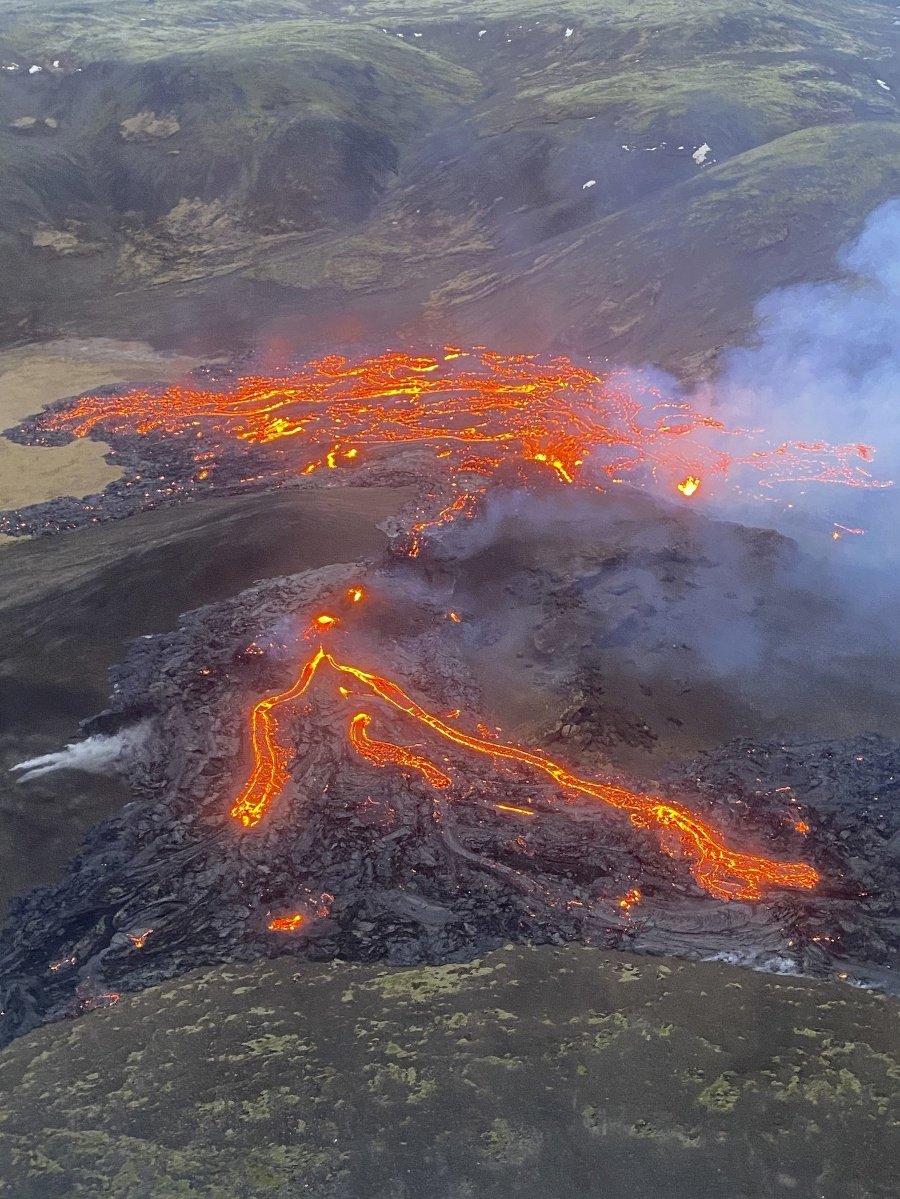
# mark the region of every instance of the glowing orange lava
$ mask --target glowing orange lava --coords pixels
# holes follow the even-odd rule
[[[417,521],[412,524],[410,543],[408,551],[410,557],[416,557],[420,554],[424,541],[424,534],[429,530],[451,522],[456,519],[462,517],[471,519],[474,515],[478,498],[484,489],[474,492],[464,492],[458,495],[454,500],[439,511],[437,515],[431,518]]]
[[[267,928],[272,931],[287,932],[296,931],[305,921],[305,916],[301,913],[294,913],[287,915],[270,919]]]
[[[637,888],[631,888],[617,901],[620,908],[627,912],[634,906],[640,902],[642,897],[642,892]]]
[[[96,995],[84,997],[80,1003],[80,1009],[84,1012],[111,1007],[116,1005],[119,1001],[121,997],[121,993],[115,992],[103,992]]]
[[[151,927],[138,933],[129,933],[128,936],[135,949],[142,949],[146,943],[147,940],[154,930]]]
[[[367,729],[372,719],[367,713],[358,713],[352,719],[349,732],[350,742],[360,755],[372,764],[381,767],[394,765],[402,769],[417,771],[434,787],[442,789],[450,786],[452,780],[425,758],[415,754],[401,746],[368,738]]]
[[[330,614],[320,614],[311,620],[304,634],[305,639],[310,640],[335,628],[340,624],[339,618]]]
[[[431,445],[440,463],[439,485],[458,493],[436,519],[423,519],[413,526],[409,554],[418,555],[426,529],[472,513],[482,486],[472,483],[472,475],[490,479],[499,473],[524,480],[541,471],[551,483],[595,488],[604,476],[619,483],[627,472],[639,481],[648,475],[691,496],[700,484],[742,466],[751,469],[763,484],[792,480],[879,486],[862,464],[871,461],[872,448],[862,443],[831,447],[822,442],[761,443],[755,434],[727,428],[721,421],[645,386],[641,395],[625,374],[597,373],[562,356],[506,355],[485,350],[447,347],[437,356],[390,351],[357,362],[333,353],[280,376],[242,376],[225,391],[178,384],[162,391],[136,389],[121,395],[88,395],[38,418],[38,429],[86,436],[96,429],[109,433],[157,433],[171,437],[197,438],[208,432],[252,444],[273,444],[292,451],[295,473],[308,475],[323,467],[332,470],[354,465],[361,450]],[[205,448],[194,456],[206,469],[215,452]]]
[[[496,762],[511,762],[545,773],[566,793],[583,795],[628,813],[636,827],[656,826],[661,832],[663,849],[670,854],[679,851],[690,860],[692,877],[709,893],[723,899],[759,900],[767,887],[812,889],[820,879],[816,869],[801,862],[782,862],[729,849],[714,829],[686,807],[654,796],[630,791],[616,784],[584,779],[539,753],[473,736],[454,728],[419,705],[393,681],[338,660],[321,646],[304,664],[295,682],[288,688],[255,704],[250,719],[254,763],[248,782],[233,804],[231,814],[249,828],[259,822],[286,782],[291,752],[287,738],[280,738],[276,711],[302,697],[323,665],[339,675],[354,679],[363,689],[460,748],[488,756]],[[379,766],[393,763],[418,770],[428,778],[426,768],[437,771],[431,763],[398,746],[368,740],[364,733],[370,717],[359,713],[351,728],[354,747]],[[450,785],[446,774],[436,772],[447,784],[428,779],[433,785]]]

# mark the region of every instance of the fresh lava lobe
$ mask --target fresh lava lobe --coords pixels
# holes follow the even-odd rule
[[[420,773],[434,788],[443,789],[451,785],[451,778],[436,767],[424,757],[417,755],[404,747],[370,738],[366,731],[372,719],[367,713],[358,713],[352,719],[349,731],[350,742],[360,755],[371,764],[381,767],[396,766],[408,772],[412,771]]]
[[[626,913],[633,907],[641,901],[642,893],[638,888],[630,888],[618,901],[618,906],[623,909]]]
[[[762,483],[815,480],[876,487],[865,466],[873,450],[859,443],[829,448],[824,442],[761,444],[746,430],[729,430],[722,422],[647,387],[638,393],[625,374],[599,374],[564,357],[500,354],[481,347],[468,351],[448,345],[437,357],[391,351],[356,362],[336,354],[312,361],[291,372],[271,377],[252,375],[235,380],[228,391],[176,385],[162,391],[136,389],[120,395],[88,395],[40,417],[38,429],[86,436],[98,429],[107,435],[156,433],[171,437],[202,437],[212,432],[251,444],[278,443],[295,451],[297,475],[350,466],[373,450],[417,444],[434,448],[439,480],[459,493],[438,519],[414,527],[410,553],[417,554],[427,526],[470,514],[480,491],[476,477],[491,478],[500,472],[527,482],[539,470],[557,484],[596,488],[603,475],[618,483],[627,474],[639,481],[648,475],[689,497],[705,481],[741,465],[752,469]],[[216,454],[206,447],[194,456],[203,477],[208,476]]]
[[[301,913],[293,913],[289,915],[279,917],[275,917],[269,920],[268,927],[270,931],[288,932],[297,931],[305,922],[305,916]]]
[[[583,795],[629,813],[634,826],[660,829],[663,851],[670,853],[681,852],[690,860],[692,877],[709,893],[721,899],[759,900],[767,887],[812,889],[820,879],[816,869],[801,862],[781,862],[728,849],[717,832],[684,806],[610,784],[581,778],[541,754],[471,735],[454,728],[420,706],[393,681],[338,660],[320,645],[303,665],[295,682],[288,689],[260,700],[252,710],[250,722],[254,762],[250,778],[231,808],[231,815],[249,828],[259,823],[288,780],[291,751],[279,728],[278,711],[303,696],[322,667],[354,680],[357,685],[456,746],[486,756],[497,762],[513,762],[546,774],[566,793]],[[366,731],[371,717],[359,712],[350,723],[350,741],[363,758],[379,766],[393,765],[420,773],[432,787],[450,787],[451,779],[424,758],[400,746],[369,739]],[[529,811],[506,806],[505,811]]]

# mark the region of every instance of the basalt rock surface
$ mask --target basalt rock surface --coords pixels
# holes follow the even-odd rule
[[[60,883],[14,900],[10,923],[0,936],[4,1040],[44,1022],[72,1016],[203,965],[289,953],[303,959],[443,963],[461,961],[507,941],[565,943],[729,959],[767,969],[856,978],[890,990],[900,935],[900,811],[891,800],[900,780],[900,746],[878,737],[731,745],[647,783],[644,789],[685,803],[716,827],[733,848],[815,865],[823,880],[813,892],[771,890],[760,903],[715,900],[693,880],[686,862],[651,829],[634,827],[623,814],[595,801],[565,801],[554,784],[518,767],[448,747],[371,695],[344,697],[331,679],[319,679],[278,724],[292,747],[288,782],[255,827],[243,828],[229,812],[249,773],[248,711],[261,696],[287,689],[316,644],[309,621],[339,604],[350,586],[364,584],[367,602],[326,636],[337,658],[394,679],[430,712],[460,711],[459,727],[471,729],[482,705],[466,660],[486,636],[478,621],[449,622],[408,564],[388,559],[382,566],[336,566],[259,584],[232,600],[185,615],[175,633],[139,639],[115,673],[111,708],[84,727],[87,735],[120,738],[121,763],[137,798],[117,816],[95,828]],[[449,789],[435,788],[413,771],[375,766],[358,755],[347,738],[350,716],[362,706],[373,718],[373,736],[422,753],[453,779]],[[303,923],[284,932],[270,927],[272,919],[300,912]],[[621,902],[636,888],[640,902]]]

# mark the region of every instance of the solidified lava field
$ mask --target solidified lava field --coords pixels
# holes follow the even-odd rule
[[[580,488],[597,495],[618,482],[650,479],[685,499],[747,467],[757,476],[871,485],[869,447],[753,446],[707,417],[661,399],[636,401],[620,383],[565,364],[447,349],[442,359],[387,355],[355,366],[335,357],[278,380],[221,378],[209,386],[105,393],[61,404],[19,429],[19,437],[102,436],[126,468],[125,481],[87,502],[61,501],[5,518],[7,531],[53,532],[186,497],[205,487],[235,490],[328,483],[394,478],[420,485],[420,503],[390,524],[391,546],[383,560],[333,566],[258,584],[231,600],[184,615],[176,632],[139,639],[114,673],[110,708],[82,727],[129,781],[135,797],[116,817],[96,827],[60,882],[16,899],[0,939],[1,1039],[95,1007],[200,965],[278,955],[403,963],[457,961],[508,941],[583,944],[732,960],[761,968],[847,978],[893,990],[891,968],[900,940],[899,744],[877,735],[745,739],[654,768],[654,779],[627,779],[591,746],[609,744],[608,711],[583,702],[544,744],[521,744],[494,725],[471,662],[491,656],[524,591],[550,587],[539,571],[516,576],[507,611],[471,601],[471,541],[485,535],[493,501],[516,492],[539,498]],[[545,675],[571,687],[586,644],[565,646]],[[587,617],[598,622],[624,591],[610,556],[602,602]],[[644,529],[655,512],[637,495]]]

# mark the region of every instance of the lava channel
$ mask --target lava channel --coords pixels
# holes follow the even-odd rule
[[[486,756],[496,762],[512,762],[548,775],[566,794],[583,795],[629,814],[634,826],[659,829],[664,852],[680,850],[691,863],[690,870],[697,884],[719,899],[761,900],[766,888],[813,889],[821,878],[813,866],[800,862],[782,862],[730,849],[713,828],[684,806],[609,783],[582,778],[539,753],[473,736],[450,726],[415,702],[396,682],[338,660],[320,645],[303,665],[295,682],[287,689],[258,701],[250,716],[250,732],[254,761],[249,780],[232,806],[231,815],[248,828],[259,823],[288,780],[291,749],[279,735],[278,711],[303,696],[322,666],[342,676],[351,676],[363,689],[460,748]],[[428,760],[403,747],[367,738],[368,715],[360,712],[353,717],[350,727],[350,743],[369,761],[379,766],[394,765],[420,774],[432,787],[447,788],[452,780]]]
[[[622,373],[597,373],[562,356],[514,355],[448,346],[435,356],[389,351],[357,362],[333,353],[279,376],[250,375],[234,379],[229,388],[176,385],[163,390],[131,389],[117,395],[85,395],[46,412],[30,424],[34,432],[114,438],[154,433],[163,439],[185,439],[199,480],[215,483],[217,459],[226,441],[281,448],[279,463],[259,464],[258,481],[359,467],[376,450],[416,447],[434,457],[434,483],[451,501],[441,500],[439,516],[414,523],[409,551],[415,557],[428,528],[470,515],[482,488],[471,479],[506,478],[529,484],[542,475],[551,485],[602,490],[601,483],[642,482],[649,477],[686,498],[740,466],[752,472],[761,484],[816,481],[866,487],[883,486],[866,469],[874,450],[862,443],[832,446],[816,441],[765,444],[751,431],[729,428],[721,421]]]

